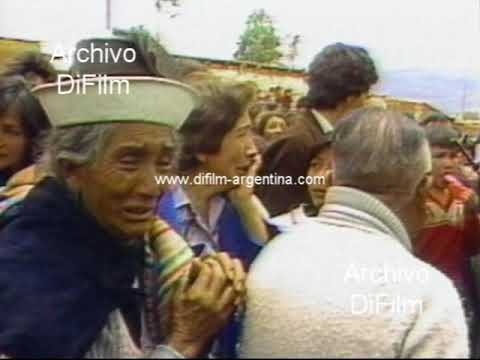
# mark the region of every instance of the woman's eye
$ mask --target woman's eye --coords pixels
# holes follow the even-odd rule
[[[120,159],[120,166],[121,166],[125,169],[129,170],[133,170],[137,168],[138,162],[138,158],[132,156],[128,156]]]
[[[131,157],[125,157],[121,159],[121,163],[124,164],[132,164],[136,163],[136,159],[137,158],[129,156]]]
[[[160,169],[167,171],[170,171],[172,168],[172,163],[169,161],[165,161],[163,162],[157,163],[157,167]]]

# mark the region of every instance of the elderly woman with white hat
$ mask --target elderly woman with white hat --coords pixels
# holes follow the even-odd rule
[[[172,251],[164,244],[159,244],[158,238],[170,230],[154,217],[156,204],[163,191],[155,182],[155,176],[168,174],[174,151],[174,133],[184,122],[198,101],[195,92],[182,84],[162,79],[129,77],[129,94],[98,95],[95,87],[87,87],[84,93],[59,95],[57,85],[44,85],[35,90],[55,129],[46,148],[44,163],[47,175],[28,195],[3,227],[0,236],[0,354],[9,357],[63,357],[108,358],[144,357],[148,358],[197,357],[204,354],[219,331],[226,325],[243,295],[244,272],[239,262],[223,254],[204,261],[193,260],[187,248],[181,256],[174,256],[176,269],[188,263],[189,268],[181,274],[173,293],[167,324],[151,324],[158,316],[148,317],[139,310],[137,318],[124,309],[141,308],[139,300],[144,297],[142,275],[145,268],[145,241],[149,242],[153,251],[153,265],[164,266],[155,263],[158,253]],[[152,342],[146,330],[154,325],[162,325],[165,331],[162,344]]]

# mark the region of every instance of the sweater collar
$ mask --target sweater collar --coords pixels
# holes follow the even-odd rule
[[[344,221],[373,229],[389,235],[399,241],[408,251],[412,252],[412,246],[410,238],[405,227],[398,217],[382,202],[374,197],[364,192],[351,188],[337,186],[339,187],[331,187],[326,195],[325,204],[320,213],[320,218],[335,219],[343,222]]]

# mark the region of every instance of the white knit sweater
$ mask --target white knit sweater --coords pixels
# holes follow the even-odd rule
[[[469,357],[467,327],[458,294],[449,280],[430,266],[418,260],[409,252],[410,242],[402,224],[389,209],[376,199],[364,193],[348,188],[335,187],[328,193],[326,205],[320,216],[292,232],[275,239],[262,253],[252,267],[248,282],[248,299],[244,333],[240,348],[242,358],[372,358],[407,358],[430,357],[436,358]]]

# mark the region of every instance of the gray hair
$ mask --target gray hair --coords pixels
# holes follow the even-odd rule
[[[333,149],[335,161],[335,180],[338,185],[351,186],[367,192],[376,194],[399,193],[413,193],[425,175],[428,159],[424,156],[428,145],[424,131],[415,121],[399,113],[377,108],[364,108],[354,112],[339,122],[333,136]]]
[[[60,180],[65,180],[62,162],[68,162],[76,166],[93,165],[98,158],[99,154],[103,152],[106,147],[115,127],[115,124],[96,124],[92,125],[83,125],[64,128],[53,129],[45,143],[45,150],[41,162],[42,169],[49,175],[55,177]]]

